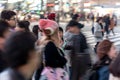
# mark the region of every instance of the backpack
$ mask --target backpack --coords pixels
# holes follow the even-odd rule
[[[45,67],[41,74],[41,76],[39,80],[69,80],[69,77],[67,73],[64,69],[60,68],[57,68]]]

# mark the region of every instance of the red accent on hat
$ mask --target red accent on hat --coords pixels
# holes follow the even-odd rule
[[[48,15],[48,19],[53,20],[55,20],[56,14],[55,13],[51,13],[49,14]]]

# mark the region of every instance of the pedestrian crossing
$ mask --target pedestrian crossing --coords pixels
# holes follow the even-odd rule
[[[84,32],[82,33],[86,36],[87,40],[87,43],[92,47],[94,47],[96,43],[94,35],[90,32],[92,31],[86,31],[88,32]],[[120,46],[120,33],[117,32],[116,31],[114,36],[111,32],[108,38],[109,40],[113,42],[115,46]],[[105,34],[103,39],[106,39],[106,34]]]

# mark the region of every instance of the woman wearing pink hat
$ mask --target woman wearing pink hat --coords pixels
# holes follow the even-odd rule
[[[43,34],[43,37],[39,40],[39,44],[44,46],[43,55],[43,61],[44,67],[41,73],[41,76],[39,80],[70,80],[67,78],[69,78],[67,74],[64,69],[63,69],[67,61],[66,60],[64,56],[64,54],[60,48],[59,49],[60,43],[59,32],[59,28],[58,24],[54,21],[46,19],[41,19],[39,23],[39,26]]]

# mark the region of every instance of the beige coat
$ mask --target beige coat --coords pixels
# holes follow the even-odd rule
[[[109,80],[120,80],[120,78],[116,77],[111,74],[110,73]]]

